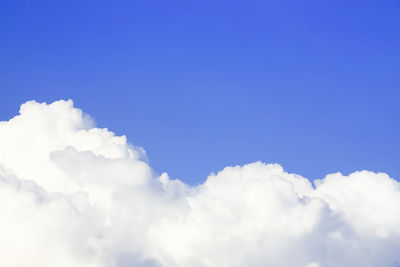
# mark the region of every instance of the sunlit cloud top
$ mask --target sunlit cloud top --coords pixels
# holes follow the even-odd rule
[[[361,171],[345,176],[339,173],[331,174],[313,184],[306,178],[296,174],[288,173],[280,165],[256,162],[240,166],[229,166],[209,176],[199,186],[190,186],[163,173],[159,175],[149,166],[144,149],[128,142],[126,136],[116,136],[111,130],[96,128],[92,118],[73,106],[73,102],[60,100],[50,104],[31,101],[21,105],[20,114],[7,121],[0,122],[0,234],[1,266],[117,267],[140,266],[265,266],[290,267],[397,266],[400,261],[400,204],[400,183],[383,173]]]

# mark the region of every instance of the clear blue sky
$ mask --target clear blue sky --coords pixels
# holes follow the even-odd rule
[[[394,1],[193,1],[39,1],[0,0],[0,120],[6,120],[17,114],[20,103],[33,99],[47,102],[72,98],[77,106],[93,116],[100,127],[106,127],[119,134],[125,134],[132,143],[143,146],[147,151],[151,164],[157,172],[167,171],[171,176],[193,184],[203,181],[208,174],[227,165],[242,164],[255,161],[278,162],[287,170],[314,179],[336,171],[347,173],[362,169],[385,172],[400,179],[400,1]]]

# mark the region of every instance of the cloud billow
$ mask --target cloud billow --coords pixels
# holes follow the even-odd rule
[[[179,180],[170,179],[166,173],[157,175],[147,163],[144,150],[129,143],[125,136],[115,136],[110,130],[95,128],[92,120],[68,100],[48,104],[29,101],[21,106],[20,114],[8,121],[0,122],[0,238],[0,266],[27,267],[66,267],[199,266],[203,266],[340,267],[355,266],[396,267],[400,262],[400,183],[383,173],[361,171],[345,176],[339,173],[329,175],[313,184],[299,175],[287,173],[280,165],[257,162],[241,166],[226,167],[222,171],[210,175],[202,185],[190,186]]]

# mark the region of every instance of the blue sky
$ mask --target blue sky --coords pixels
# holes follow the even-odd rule
[[[167,171],[171,176],[193,184],[201,182],[212,171],[217,171],[226,166],[257,161],[281,163],[288,172],[295,172],[312,179],[321,178],[328,173],[340,171],[345,174],[357,170],[383,171],[400,179],[400,3],[396,1],[248,1],[0,1],[0,120],[6,120],[18,113],[19,104],[32,99],[49,102],[60,99],[73,99],[76,106],[93,116],[98,125],[126,135],[131,142],[146,148],[151,164],[157,172]]]

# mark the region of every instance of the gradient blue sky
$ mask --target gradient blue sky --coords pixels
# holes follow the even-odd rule
[[[20,104],[31,99],[48,102],[72,98],[77,106],[94,117],[98,125],[126,135],[131,142],[146,148],[151,164],[157,172],[167,171],[171,176],[193,184],[203,181],[210,172],[219,170],[225,166],[258,161],[281,163],[286,170],[314,179],[336,171],[346,173],[363,169],[386,172],[396,178],[400,178],[400,1],[167,1],[36,1],[0,0],[0,120],[6,120],[17,114]]]

